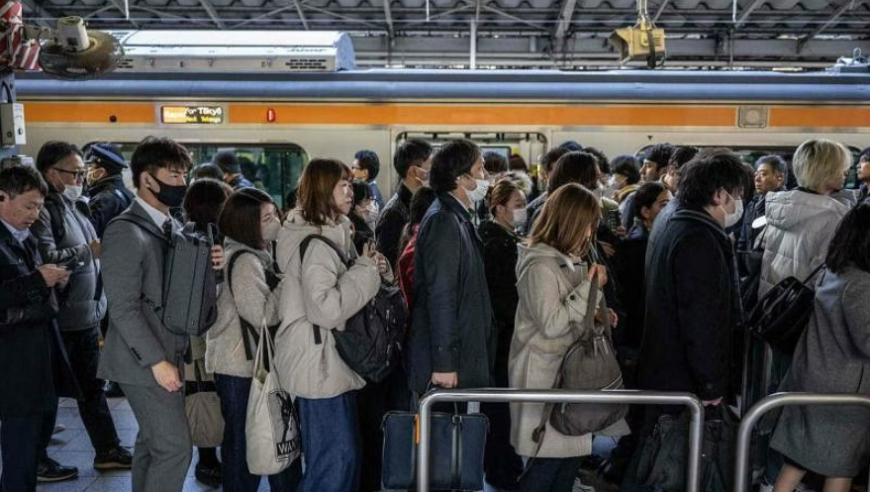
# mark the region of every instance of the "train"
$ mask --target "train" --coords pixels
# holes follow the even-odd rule
[[[484,150],[519,155],[532,164],[550,147],[570,140],[600,149],[610,156],[637,153],[656,143],[730,147],[750,162],[760,154],[777,153],[788,157],[799,144],[811,136],[842,141],[855,155],[870,144],[870,75],[858,73],[799,73],[720,71],[654,71],[620,70],[605,72],[425,70],[393,70],[386,69],[314,73],[140,73],[117,73],[92,81],[60,81],[31,73],[15,78],[16,101],[24,102],[27,142],[20,151],[33,156],[46,140],[66,140],[82,146],[101,140],[119,143],[128,157],[138,141],[147,136],[168,136],[185,144],[196,163],[207,162],[220,150],[233,150],[254,160],[266,187],[279,201],[294,188],[305,163],[312,157],[335,157],[349,164],[358,149],[374,150],[383,163],[377,180],[382,190],[393,190],[400,180],[390,164],[396,147],[408,138],[422,138],[436,144],[458,137],[474,139]]]

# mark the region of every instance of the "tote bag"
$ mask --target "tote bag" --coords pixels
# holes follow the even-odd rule
[[[297,415],[290,395],[281,389],[276,372],[273,367],[274,353],[274,343],[268,329],[264,326],[259,339],[254,368],[254,373],[248,403],[246,418],[246,440],[247,462],[250,473],[256,475],[274,475],[287,469],[301,455],[301,442]]]
[[[225,423],[221,411],[219,398],[216,392],[214,382],[204,380],[200,367],[201,361],[195,359],[194,364],[195,383],[186,382],[185,409],[188,420],[193,445],[202,448],[213,448],[222,445]]]

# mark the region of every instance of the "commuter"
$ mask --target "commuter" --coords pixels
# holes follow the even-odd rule
[[[402,143],[397,150],[393,162],[394,168],[402,181],[393,197],[386,204],[381,213],[375,229],[377,241],[377,250],[387,258],[390,266],[395,266],[400,255],[399,244],[402,232],[409,219],[409,209],[412,196],[421,186],[428,186],[432,149],[431,145],[424,141],[412,139]]]
[[[467,140],[454,140],[444,144],[433,157],[431,185],[438,195],[420,225],[415,252],[415,299],[409,348],[409,385],[411,390],[423,394],[431,385],[447,388],[464,388],[485,387],[491,385],[494,354],[491,345],[493,341],[492,310],[487,288],[481,241],[471,221],[474,198],[485,186],[482,155],[475,144]]]
[[[216,165],[224,174],[223,178],[224,182],[231,186],[235,190],[248,187],[254,187],[253,183],[242,174],[241,163],[234,151],[221,151],[214,155],[212,159],[212,164]]]
[[[260,174],[260,169],[248,156],[239,156],[240,169],[242,177],[252,183],[254,188],[255,187],[262,190],[264,187]]]
[[[634,156],[628,155],[620,155],[613,159],[610,165],[613,171],[612,179],[615,190],[612,198],[618,202],[620,214],[623,218],[623,226],[626,227],[626,219],[629,215],[626,202],[627,198],[637,191],[641,178],[640,172],[637,165],[637,160]],[[629,223],[626,229],[630,229],[632,224]]]
[[[488,191],[496,183],[501,180],[508,170],[508,160],[502,155],[496,152],[489,151],[484,153],[484,169],[485,179],[488,184]],[[490,211],[485,199],[474,204],[476,208],[475,213],[478,225],[484,221],[491,219]]]
[[[569,152],[562,155],[555,164],[549,176],[547,194],[542,196],[546,197],[560,187],[570,183],[582,184],[591,190],[597,189],[599,171],[597,165],[597,159],[591,154],[583,152]],[[525,230],[530,231],[546,200],[546,199],[528,205],[527,210],[528,216]]]
[[[148,137],[138,145],[131,159],[133,182],[139,192],[129,212],[148,222],[148,231],[139,225],[126,221],[114,221],[106,230],[103,243],[103,279],[109,304],[110,329],[106,338],[98,375],[120,384],[139,423],[139,431],[134,452],[132,483],[134,492],[161,492],[169,490],[181,490],[191,458],[191,443],[184,403],[182,378],[179,371],[188,345],[188,337],[171,333],[163,327],[145,299],[161,299],[164,280],[164,242],[160,238],[170,228],[181,227],[169,214],[169,209],[182,206],[186,187],[185,176],[191,166],[189,152],[171,139]],[[215,268],[223,268],[222,252],[215,251],[211,259]]]
[[[527,175],[529,174],[529,167],[525,159],[521,155],[517,154],[511,154],[509,161],[509,170],[510,172],[514,171],[524,173]]]
[[[100,265],[101,245],[92,224],[73,204],[78,197],[84,180],[85,168],[80,151],[74,145],[64,142],[52,141],[42,145],[35,164],[50,188],[37,222],[30,229],[37,240],[40,254],[45,262],[69,266],[70,275],[68,283],[58,294],[59,306],[57,321],[70,364],[84,398],[78,402],[79,411],[95,453],[94,468],[100,470],[132,467],[132,455],[122,447],[110,412],[104,388],[105,382],[97,378],[99,359],[100,323],[106,311],[107,302],[100,280]],[[62,473],[57,464],[48,458],[47,451],[44,447],[38,473],[39,481],[45,482],[73,478],[69,473]]]
[[[817,267],[822,264],[827,253],[827,248],[838,224],[850,207],[833,197],[843,187],[846,173],[851,166],[851,154],[843,145],[829,140],[808,140],[799,146],[792,160],[799,186],[794,190],[766,195],[766,206],[767,229],[763,234],[764,251],[759,288],[759,299],[784,278],[791,276],[803,280]]]
[[[193,223],[196,231],[207,235],[216,232],[219,212],[224,203],[233,192],[232,188],[221,181],[209,178],[196,178],[187,191],[183,204],[186,222]],[[187,393],[198,390],[195,373],[198,369],[205,387],[214,387],[212,372],[205,369],[206,341],[203,337],[191,336],[190,341],[190,350],[189,357],[192,362],[185,365],[185,373],[188,379],[185,383]],[[216,488],[222,483],[222,468],[215,448],[200,448],[198,450],[198,461],[195,467],[195,476],[198,481]],[[216,244],[223,244],[222,237],[218,233],[214,238]]]
[[[34,168],[18,165],[0,171],[0,251],[0,308],[3,320],[0,324],[0,380],[0,451],[2,455],[2,475],[0,479],[0,489],[9,492],[36,492],[37,466],[51,438],[57,411],[57,397],[62,391],[53,374],[63,347],[57,346],[52,318],[57,314],[54,287],[65,287],[69,277],[69,270],[55,264],[45,264],[39,253],[36,239],[31,235],[30,228],[38,219],[48,188],[40,174]],[[56,466],[56,470],[71,476],[78,474],[76,468]]]
[[[90,218],[98,236],[101,239],[108,223],[132,204],[134,197],[133,193],[124,184],[122,174],[128,167],[118,146],[110,143],[99,143],[90,147],[87,157],[87,163],[89,167],[86,178],[88,186]]]
[[[417,238],[420,224],[436,198],[436,192],[431,187],[421,187],[414,195],[411,201],[410,212],[410,220],[403,232],[401,243],[401,254],[398,264],[399,285],[408,306],[409,312],[413,313],[414,288],[415,284],[414,265]]]
[[[867,341],[870,330],[870,307],[867,303],[867,293],[870,288],[870,204],[864,203],[852,209],[838,227],[832,239],[825,260],[826,268],[817,286],[813,313],[806,331],[797,346],[791,367],[781,387],[785,391],[870,395],[870,386],[865,375],[870,368],[870,346]],[[789,406],[783,409],[770,445],[785,456],[786,464],[781,471],[774,488],[775,492],[793,492],[808,469],[825,477],[825,492],[849,492],[853,478],[865,472],[870,452],[870,411],[864,407]]]
[[[352,165],[353,179],[366,182],[371,190],[371,194],[380,211],[384,208],[384,202],[382,194],[376,181],[380,167],[380,161],[378,156],[374,151],[368,150],[362,150],[356,153]]]
[[[503,179],[507,179],[515,183],[526,197],[528,202],[528,196],[533,192],[533,183],[530,177],[526,173],[515,171],[510,171],[504,174]]]
[[[730,373],[734,331],[741,321],[732,241],[724,231],[738,222],[742,214],[741,195],[748,172],[738,156],[724,149],[715,149],[702,152],[682,170],[673,214],[659,216],[648,244],[645,278],[645,302],[644,331],[637,369],[638,387],[642,389],[695,393],[706,405],[719,405],[732,394]],[[639,455],[661,414],[672,410],[659,407],[647,407],[636,453],[622,486],[625,491],[644,490],[637,474]]]
[[[665,176],[674,148],[671,144],[663,143],[654,146],[647,150],[644,156],[643,165],[641,172],[644,182],[658,181]]]
[[[192,181],[203,179],[211,179],[223,182],[224,178],[224,174],[217,165],[209,163],[202,163],[193,168],[191,175]]]
[[[516,270],[518,251],[517,247],[521,239],[516,231],[525,224],[526,204],[525,195],[516,183],[508,179],[501,179],[490,191],[486,200],[492,219],[481,223],[479,233],[483,243],[485,274],[494,315],[496,344],[494,374],[494,387],[509,388],[508,373],[508,363],[518,301]],[[485,467],[487,483],[501,489],[509,489],[514,487],[523,469],[522,463],[510,444],[510,415],[508,405],[504,403],[482,404],[482,411],[490,418],[490,432],[486,442]]]
[[[788,167],[784,159],[777,155],[766,155],[757,160],[755,166],[754,181],[755,195],[748,204],[744,214],[741,233],[737,243],[738,254],[756,249],[756,241],[762,229],[764,224],[755,224],[757,218],[765,217],[766,196],[770,193],[786,191],[785,184],[788,173]],[[741,276],[748,274],[747,267],[744,261],[739,261]]]
[[[361,457],[358,436],[356,393],[366,382],[343,362],[335,346],[332,329],[343,330],[345,321],[357,312],[377,294],[381,281],[379,272],[388,273],[387,261],[370,247],[365,247],[363,255],[357,256],[351,237],[351,221],[346,217],[353,204],[350,168],[336,160],[315,158],[305,168],[300,179],[298,191],[299,205],[288,217],[279,235],[277,246],[278,265],[285,275],[280,304],[282,322],[275,339],[275,361],[283,390],[297,396],[296,402],[301,418],[302,445],[306,466],[300,486],[301,492],[348,492],[357,487]],[[311,241],[302,260],[300,246],[304,239],[313,234],[320,234],[332,241],[355,263],[349,269],[330,246],[319,240]]]
[[[557,163],[561,157],[570,151],[562,147],[556,147],[551,149],[540,157],[539,164],[539,181],[536,185],[535,189],[537,190],[539,184],[548,187],[550,176],[554,171]],[[547,198],[547,192],[546,190],[530,201],[527,207],[527,213],[529,218],[534,217],[535,212],[541,209]],[[528,223],[522,230],[523,234],[528,234],[532,224]]]
[[[250,328],[261,337],[263,324],[275,328],[281,321],[279,303],[282,291],[281,277],[276,268],[270,252],[270,244],[276,240],[281,226],[277,206],[269,195],[260,190],[248,188],[234,192],[222,207],[217,222],[225,241],[226,257],[236,261],[228,260],[224,273],[225,282],[218,300],[218,319],[206,336],[205,364],[207,372],[213,373],[225,424],[223,442],[221,446],[222,470],[222,482],[224,490],[238,492],[255,492],[262,480],[248,471],[245,430],[248,400],[252,381],[257,340],[249,332]],[[301,459],[297,461],[282,473],[268,477],[270,488],[275,491],[294,492],[301,477]]]
[[[858,204],[870,198],[870,147],[865,148],[860,155],[857,170],[857,178],[860,184],[858,196]]]
[[[577,184],[572,183],[561,187],[552,193],[532,231],[528,246],[520,246],[517,287],[519,295],[516,324],[510,351],[509,376],[511,387],[523,389],[551,389],[567,349],[583,334],[576,332],[578,326],[582,326],[587,310],[596,308],[587,304],[592,288],[602,288],[606,278],[603,267],[579,260],[590,252],[593,234],[600,219],[600,204],[594,194]],[[536,456],[519,482],[518,491],[571,492],[580,464],[580,457],[590,455],[592,450],[592,436],[565,436],[548,426],[539,449],[532,437],[534,431],[541,423],[544,404],[514,403],[511,407],[511,441],[519,455],[529,458]],[[593,287],[592,280],[596,272],[598,285]]]
[[[580,152],[584,150],[584,147],[578,142],[571,140],[566,141],[559,145],[559,147],[564,149],[570,152]]]
[[[363,181],[356,180],[352,182],[353,196],[353,204],[348,217],[352,223],[354,232],[353,237],[353,241],[358,254],[362,254],[363,248],[368,244],[374,242],[375,238],[374,227],[377,222],[379,209],[373,197],[371,189],[367,183]]]
[[[698,147],[684,146],[679,146],[674,149],[670,157],[665,175],[662,180],[662,182],[672,194],[676,193],[678,187],[679,173],[682,167],[696,156],[700,150]]]

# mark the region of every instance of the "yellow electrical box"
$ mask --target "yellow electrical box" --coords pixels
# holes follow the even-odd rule
[[[621,63],[625,63],[629,61],[644,60],[649,60],[651,54],[654,59],[663,59],[666,53],[665,42],[665,34],[663,29],[658,29],[654,28],[648,29],[637,27],[632,27],[616,30],[610,37],[611,44],[617,49]]]

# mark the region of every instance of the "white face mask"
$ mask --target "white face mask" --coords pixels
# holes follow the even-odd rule
[[[614,188],[617,186],[617,182],[616,177],[615,175],[611,175],[608,181],[608,187],[613,188]]]
[[[277,240],[279,232],[281,228],[281,222],[276,218],[263,227],[262,235],[263,233],[263,239],[267,242],[272,242]]]
[[[365,221],[369,224],[375,224],[379,217],[379,208],[377,202],[373,201],[365,210],[367,215],[364,215]]]
[[[521,208],[513,211],[513,224],[515,228],[524,227],[527,222],[528,214],[527,216],[527,211],[525,207]]]
[[[728,213],[723,206],[719,205],[725,214],[725,223],[724,227],[727,229],[732,227],[738,223],[741,219],[743,215],[743,204],[742,200],[734,200],[729,193],[728,195],[730,199],[735,202],[735,211],[732,213]]]
[[[466,189],[466,195],[471,202],[476,204],[484,200],[486,196],[488,189],[488,182],[485,180],[475,180],[476,186],[474,189],[470,190]]]
[[[74,201],[81,197],[83,190],[83,186],[66,185],[63,192],[64,196],[65,196],[71,200]]]

